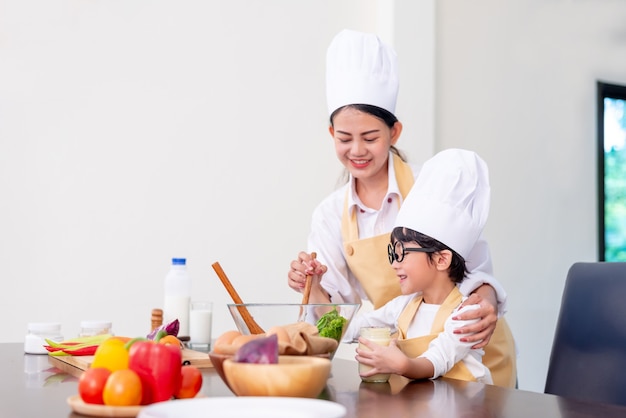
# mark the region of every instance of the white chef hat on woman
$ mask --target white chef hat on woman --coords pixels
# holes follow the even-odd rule
[[[448,149],[440,152],[424,163],[417,179],[402,206],[396,219],[395,227],[406,227],[435,239],[449,247],[466,259],[480,236],[487,220],[490,206],[490,190],[488,168],[485,162],[474,152],[460,149]]]
[[[329,115],[342,106],[353,104],[364,104],[373,105],[394,113],[399,85],[396,52],[390,47],[382,42],[376,35],[345,29],[335,36],[327,50],[326,73],[326,90]]]

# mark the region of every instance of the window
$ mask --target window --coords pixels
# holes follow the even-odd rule
[[[598,123],[598,155],[599,229],[599,261],[626,262],[626,85],[620,85],[598,82],[598,97],[597,101]]]

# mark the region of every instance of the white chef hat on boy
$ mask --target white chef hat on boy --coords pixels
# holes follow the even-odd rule
[[[326,73],[326,90],[329,115],[342,106],[353,104],[364,104],[373,105],[394,113],[399,85],[396,52],[390,47],[382,42],[376,35],[345,29],[336,35],[327,50]]]
[[[417,179],[402,206],[396,219],[395,227],[406,227],[435,239],[457,252],[466,260],[471,250],[479,238],[488,217],[490,202],[490,189],[487,165],[475,152],[459,149],[448,149],[440,152],[424,163]]]

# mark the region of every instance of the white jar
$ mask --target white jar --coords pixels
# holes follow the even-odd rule
[[[63,337],[61,334],[61,323],[30,322],[27,326],[27,334],[25,338],[24,349],[25,353],[30,354],[47,354],[48,352],[44,346],[49,344],[44,340],[47,339],[57,342],[63,342]]]
[[[360,329],[360,336],[365,338],[376,344],[384,346],[388,346],[391,340],[391,331],[389,327],[364,327]],[[380,373],[367,377],[361,377],[363,382],[386,382],[390,379],[390,374],[384,374]],[[359,373],[363,373],[369,371],[372,367],[359,363]],[[359,342],[359,349],[365,350],[369,350],[369,348]]]
[[[112,323],[109,321],[97,321],[90,320],[86,321],[81,321],[80,326],[79,337],[87,337],[106,334],[112,334]]]

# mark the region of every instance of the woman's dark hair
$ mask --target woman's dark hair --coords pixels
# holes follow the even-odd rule
[[[384,109],[377,106],[365,104],[349,104],[336,109],[330,116],[330,125],[334,127],[334,116],[340,111],[347,108],[351,108],[371,115],[383,121],[390,129],[393,128],[398,119],[394,114]],[[392,153],[396,154],[402,161],[407,162],[407,160],[403,153],[393,145],[391,145],[390,149]],[[348,182],[349,174],[345,169],[342,178],[342,183]]]
[[[452,258],[449,270],[449,275],[454,283],[458,283],[462,282],[468,272],[466,268],[466,262],[459,254],[444,244],[437,240],[428,236],[405,227],[395,227],[391,234],[391,241],[392,245],[399,241],[404,243],[415,242],[423,248],[433,248],[439,251],[444,250],[448,250],[452,252]],[[433,259],[434,253],[426,253],[430,263]]]

